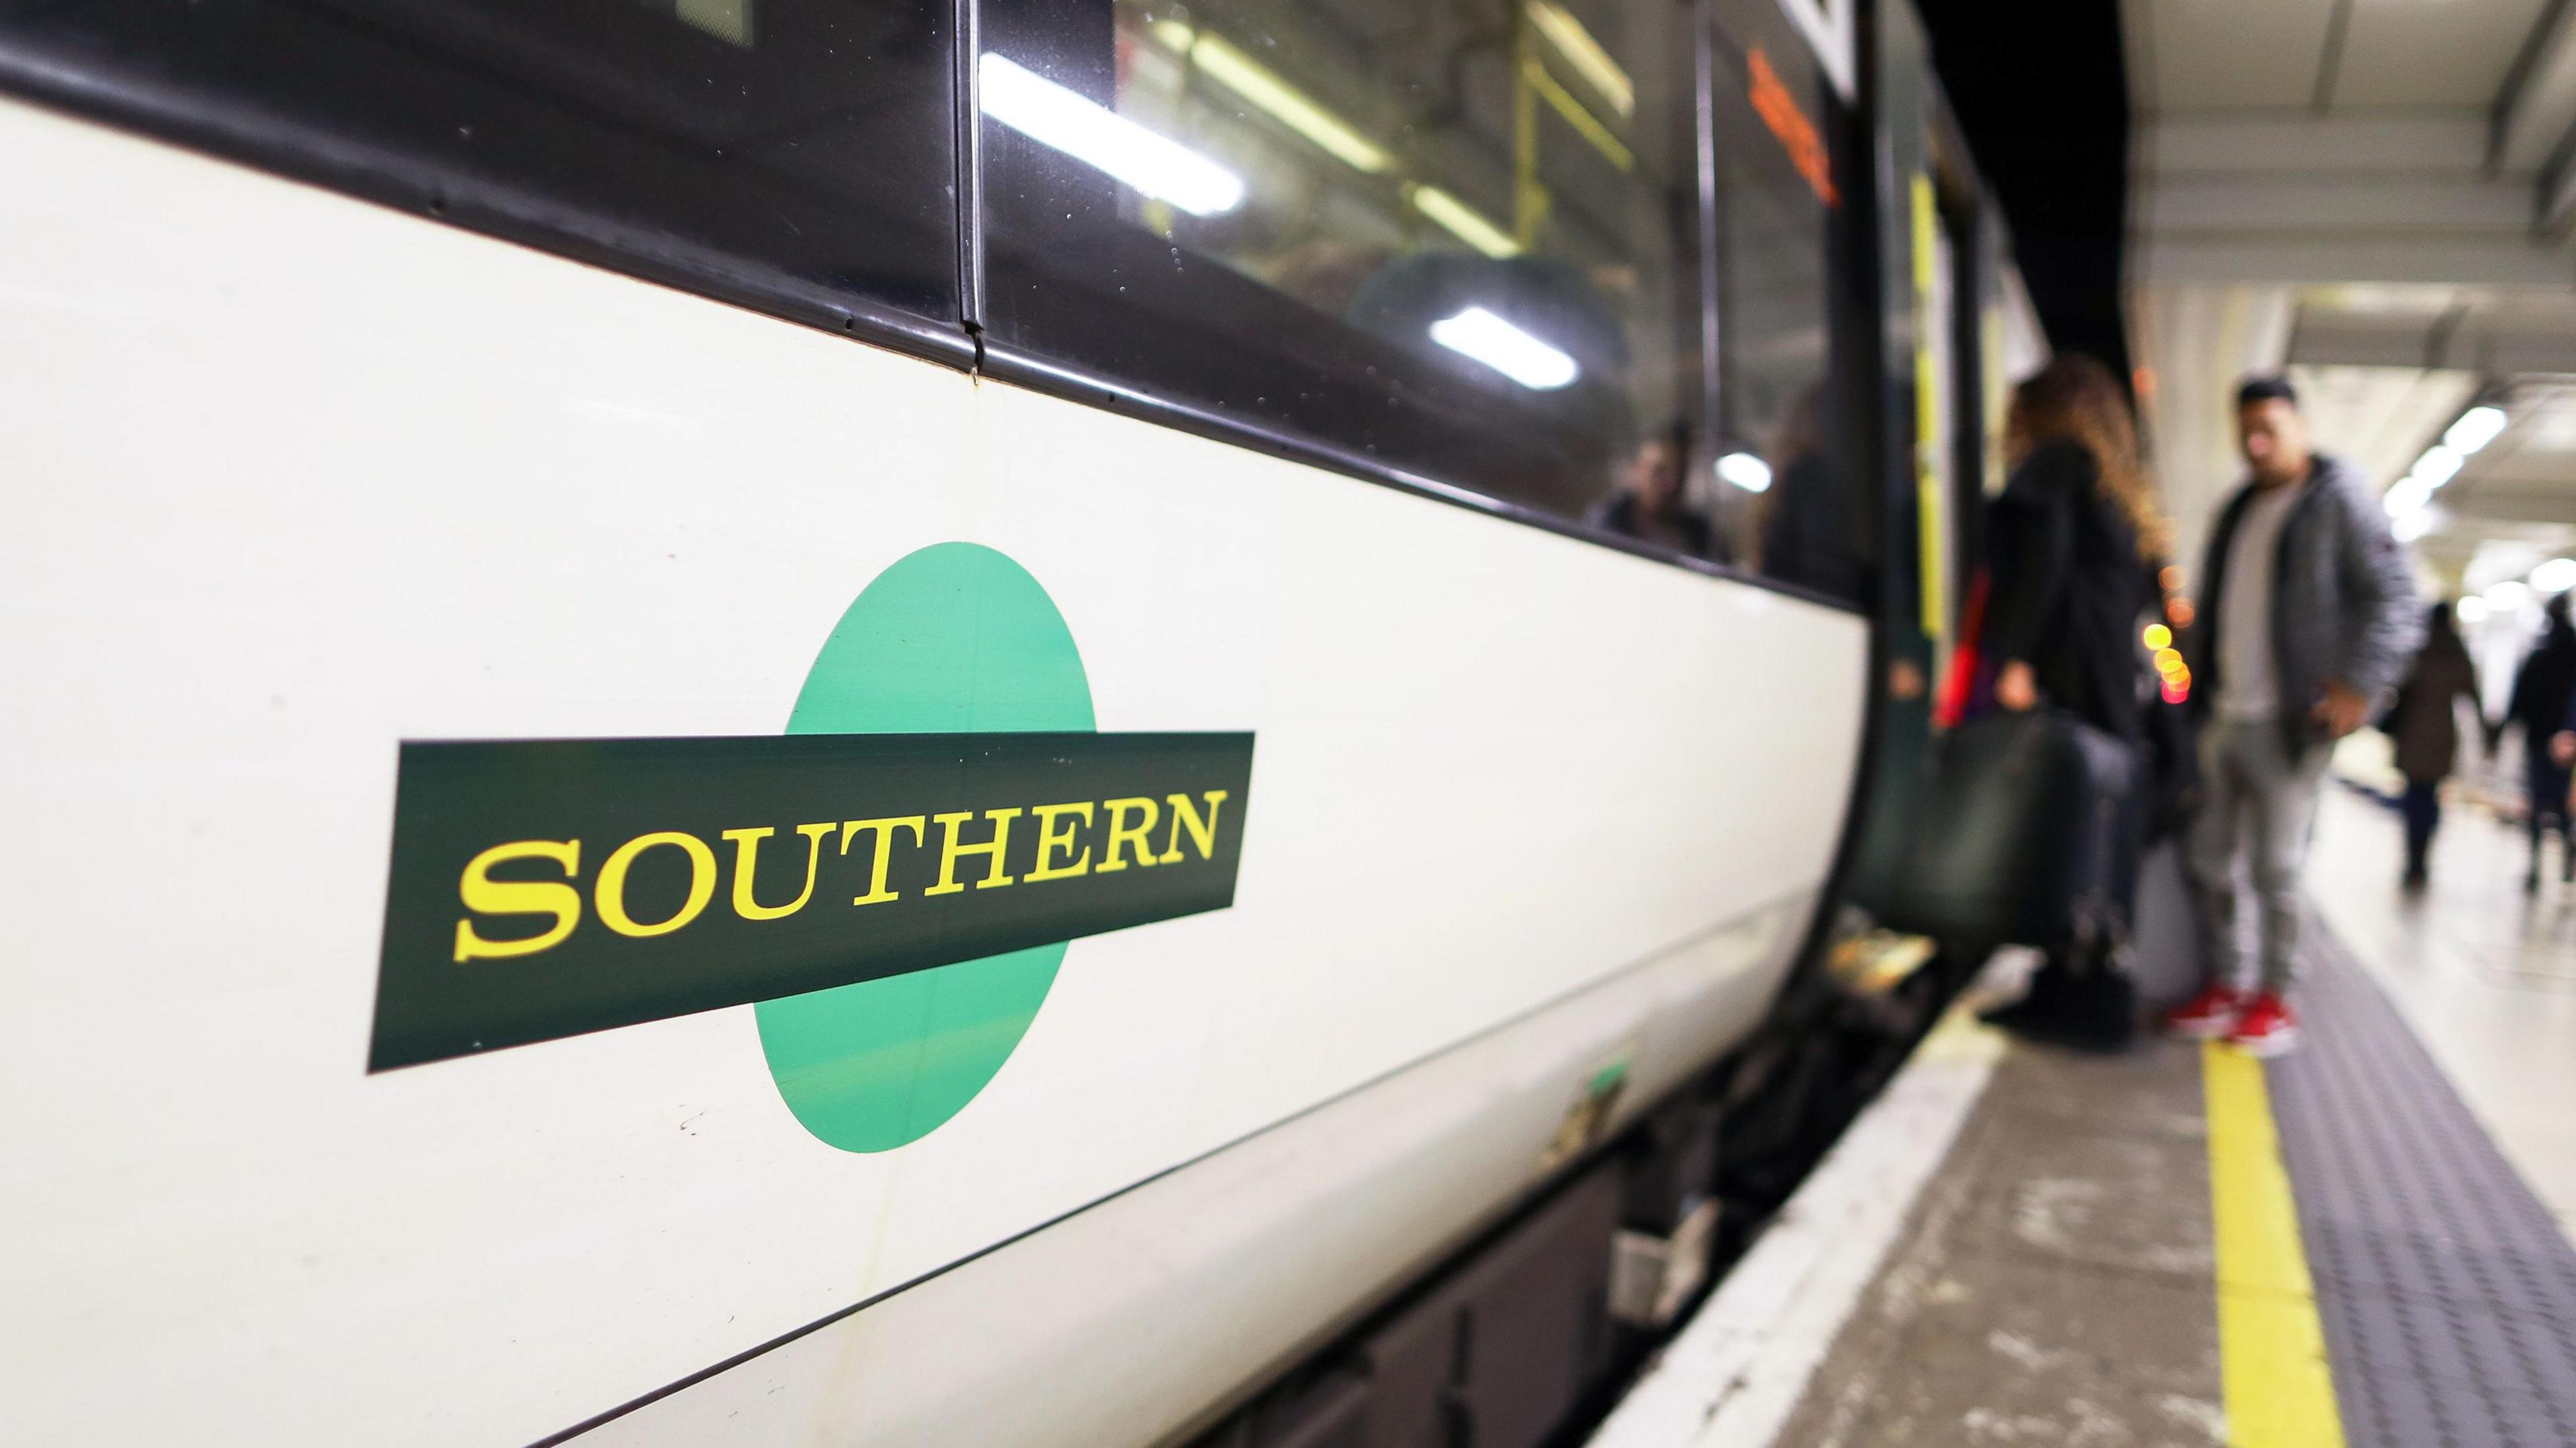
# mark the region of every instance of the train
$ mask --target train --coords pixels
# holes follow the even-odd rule
[[[1851,972],[1919,780],[1994,460],[2002,382],[2046,347],[1907,0],[189,0],[81,0],[0,10],[0,422],[16,523],[0,541],[11,947],[0,1066],[14,1104],[0,1176],[0,1438],[27,1443],[1534,1444],[1574,1432],[1719,1270],[1957,983],[1953,964]]]

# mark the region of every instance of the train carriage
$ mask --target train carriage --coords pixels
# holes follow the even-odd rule
[[[22,1442],[918,1442],[1397,1441],[1426,1401],[1480,1445],[1560,1422],[1643,1340],[1612,1328],[1613,1265],[1689,1294],[1658,1251],[1707,1252],[1712,1141],[1745,1055],[1861,881],[1866,799],[1901,812],[1908,727],[1953,602],[2010,262],[1936,101],[1877,107],[1904,13],[1794,0],[1448,5],[870,0],[108,0],[0,10],[0,435],[18,523],[0,539],[11,950],[0,1065],[17,1106],[0,1175],[0,1429]],[[1410,1391],[1403,1344],[1452,1346],[1472,1315],[1559,1346]],[[1616,507],[1661,467],[1703,532],[1634,525]]]

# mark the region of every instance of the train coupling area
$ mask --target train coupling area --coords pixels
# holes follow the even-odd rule
[[[2267,1063],[2225,1045],[2155,1039],[2122,1056],[2085,1056],[2009,1040],[1960,1010],[1936,1029],[1590,1439],[1591,1448],[1899,1448],[1982,1444],[2235,1445],[2239,1448],[2472,1448],[2576,1444],[2576,1248],[2364,967],[2321,929],[2307,947],[2308,1049]]]

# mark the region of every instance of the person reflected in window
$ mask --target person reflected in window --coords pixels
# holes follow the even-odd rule
[[[1635,448],[1622,467],[1621,487],[1588,510],[1586,521],[1605,530],[1696,557],[1709,558],[1714,534],[1709,515],[1691,506],[1686,497],[1686,472],[1691,454],[1691,434],[1687,423],[1673,422]]]
[[[2015,388],[2007,415],[2005,447],[2010,476],[1988,514],[1989,593],[1981,647],[1996,663],[1995,702],[2009,711],[2055,708],[2123,742],[2138,760],[2131,779],[2144,776],[2140,619],[2160,598],[2155,572],[2141,542],[2155,532],[2156,505],[2139,458],[2128,402],[2111,369],[2093,358],[2067,353]],[[2070,1044],[2110,1049],[2125,1045],[2136,1030],[2135,990],[2121,958],[2138,866],[2138,792],[2133,786],[2115,814],[2107,890],[2113,916],[2087,939],[2052,950],[2024,999],[1992,1017],[2000,1024]]]
[[[1869,581],[1855,546],[1854,527],[1841,482],[1827,452],[1825,425],[1828,393],[1820,381],[1804,388],[1784,413],[1768,449],[1773,478],[1754,509],[1759,570],[1768,577],[1848,601],[1863,601]]]

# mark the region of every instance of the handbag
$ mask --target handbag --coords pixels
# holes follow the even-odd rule
[[[1953,728],[1935,740],[1889,916],[1899,928],[1947,940],[2051,948],[2098,939],[2119,923],[2111,893],[2120,816],[2136,770],[2134,751],[2118,738],[2060,711],[1994,711]]]

